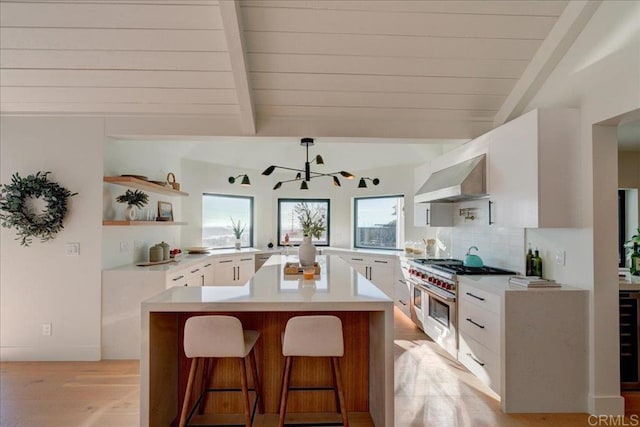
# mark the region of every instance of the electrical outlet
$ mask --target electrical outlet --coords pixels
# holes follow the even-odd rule
[[[79,254],[79,250],[80,244],[76,242],[72,242],[70,243],[66,243],[65,248],[65,254],[68,256],[78,256]]]
[[[561,266],[565,266],[566,262],[566,252],[563,250],[557,250],[555,253],[555,262],[556,264]]]
[[[130,243],[127,241],[121,241],[120,244],[120,252],[123,253],[127,253],[131,252],[131,250]]]
[[[44,336],[51,336],[52,334],[52,323],[43,323],[41,326],[41,334]]]

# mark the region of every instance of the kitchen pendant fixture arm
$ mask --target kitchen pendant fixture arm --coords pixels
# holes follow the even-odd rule
[[[346,179],[355,179],[355,175],[349,172],[343,170],[329,173],[316,172],[311,170],[311,164],[315,162],[318,165],[324,165],[324,160],[320,155],[316,155],[310,162],[309,157],[309,146],[313,146],[314,142],[313,138],[302,138],[301,143],[305,148],[305,158],[304,169],[293,168],[276,165],[269,165],[261,174],[269,177],[276,169],[280,169],[297,172],[295,179],[279,181],[274,185],[273,190],[279,189],[283,183],[298,181],[302,181],[300,188],[302,190],[306,190],[309,188],[307,182],[314,178],[324,176],[331,177],[333,185],[337,187],[341,187],[340,176]],[[361,178],[361,183],[358,188],[367,187],[362,185],[363,179],[371,179],[376,186],[380,179]]]

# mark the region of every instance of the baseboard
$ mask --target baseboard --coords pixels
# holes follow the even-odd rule
[[[589,395],[589,413],[596,415],[625,415],[625,403],[624,399],[621,395],[607,396],[595,396]]]
[[[50,347],[46,348],[36,347],[0,347],[0,361],[93,361],[97,361],[101,360],[101,352],[99,346],[66,346],[64,347]]]

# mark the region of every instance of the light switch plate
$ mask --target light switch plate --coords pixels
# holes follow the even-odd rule
[[[67,243],[65,246],[65,254],[68,256],[77,256],[79,255],[79,251],[80,245],[78,242],[70,242],[72,243]]]
[[[566,260],[566,252],[563,250],[557,250],[555,253],[555,263],[558,265],[565,266]]]

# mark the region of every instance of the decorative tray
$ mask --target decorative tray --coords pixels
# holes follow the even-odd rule
[[[302,274],[303,272],[303,268],[299,263],[291,262],[287,262],[284,266],[284,274],[289,275],[295,275]],[[314,264],[315,271],[314,274],[319,276],[320,272],[320,267],[319,265],[316,261]]]

